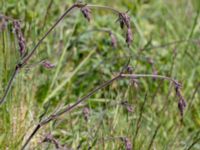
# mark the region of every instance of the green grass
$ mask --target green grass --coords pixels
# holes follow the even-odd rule
[[[57,140],[68,147],[75,149],[79,146],[83,149],[89,148],[107,150],[125,149],[124,143],[119,137],[128,137],[136,150],[150,149],[163,150],[187,150],[194,143],[190,150],[200,150],[200,109],[200,62],[200,29],[199,0],[190,1],[186,0],[137,0],[101,1],[91,0],[87,3],[111,6],[124,12],[129,10],[134,38],[132,45],[128,49],[124,38],[125,34],[116,22],[117,18],[112,12],[98,9],[92,10],[92,19],[90,23],[85,20],[79,10],[73,10],[44,41],[30,61],[30,68],[23,69],[16,78],[6,101],[0,108],[0,149],[20,149],[23,144],[41,118],[47,116],[56,110],[68,104],[73,104],[79,98],[85,95],[93,89],[116,75],[127,62],[127,57],[131,57],[130,64],[134,69],[134,73],[152,74],[155,68],[159,74],[177,79],[183,85],[181,91],[187,101],[187,105],[182,124],[180,120],[181,117],[177,105],[178,100],[172,84],[167,81],[155,80],[149,78],[139,79],[138,87],[134,86],[129,79],[125,79],[117,81],[97,93],[72,111],[60,117],[42,128],[30,142],[27,149],[55,149],[53,144],[41,142],[49,132]],[[28,50],[30,51],[41,37],[51,26],[55,21],[74,1],[55,0],[47,11],[48,6],[51,0],[1,0],[0,12],[5,15],[22,20],[23,30],[26,40]],[[7,28],[0,33],[0,98],[3,93],[16,64],[20,58],[16,39],[12,30],[12,25],[8,24]],[[109,29],[117,36],[118,45],[115,49],[110,46],[110,39],[108,34],[93,30],[103,28]],[[52,69],[46,69],[37,63],[46,58],[57,66]],[[82,112],[84,107],[90,107],[90,114],[88,122],[85,121]],[[119,103],[126,100],[133,108],[133,112],[128,112],[126,107]],[[154,60],[154,67],[149,63],[149,59]],[[187,40],[183,42],[178,42],[171,44],[166,44],[180,40]]]

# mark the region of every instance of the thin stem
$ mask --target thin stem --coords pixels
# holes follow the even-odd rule
[[[112,11],[117,14],[120,14],[121,12],[113,8],[108,6],[96,5],[89,4],[85,6],[88,6],[86,7],[94,8],[107,9]]]
[[[161,48],[170,46],[183,43],[188,42],[198,42],[199,41],[198,37],[197,39],[186,39],[178,40],[166,43],[159,45],[155,46],[157,45],[149,47],[145,47],[138,50],[144,51],[142,50],[148,50]]]
[[[146,74],[122,74],[121,77],[125,77],[128,78],[126,77],[135,78],[147,78],[145,77],[157,78],[167,80],[172,82],[176,85],[180,85],[177,81],[169,77],[164,76],[160,75]]]
[[[151,148],[155,139],[158,132],[161,126],[160,124],[159,124],[156,129],[150,143],[148,147],[148,150],[151,150]]]
[[[200,138],[197,139],[189,146],[187,150],[191,150],[193,148],[191,147],[195,147],[193,146],[198,143],[200,140]]]
[[[32,138],[37,132],[41,127],[41,125],[39,123],[35,128],[32,133],[26,141],[22,148],[20,149],[22,150],[26,149],[25,148],[28,144]]]
[[[0,105],[2,105],[5,101],[8,94],[12,86],[14,80],[19,70],[19,68],[20,67],[16,66],[15,70],[10,79],[7,86],[3,96],[0,101]]]
[[[53,120],[57,118],[63,114],[70,111],[82,102],[86,100],[93,95],[98,91],[106,87],[116,80],[120,78],[121,76],[121,74],[119,74],[119,75],[108,81],[104,83],[98,87],[93,90],[85,96],[80,99],[74,104],[72,106],[68,106],[64,109],[54,114],[54,113],[45,119],[38,123],[38,124],[32,133],[26,141],[21,150],[23,150],[28,144],[33,137],[38,131],[41,127],[47,124]]]
[[[86,100],[93,95],[98,91],[103,88],[108,86],[109,85],[113,82],[121,77],[121,75],[119,75],[109,81],[107,82],[106,82],[100,86],[96,88],[87,95],[82,98],[76,102],[76,103],[71,106],[67,107],[66,109],[62,110],[59,112],[55,114],[55,116],[59,116],[71,110],[82,102]]]
[[[39,41],[27,56],[23,59],[22,64],[23,67],[29,60],[33,55],[34,54],[36,50],[43,41],[51,32],[63,19],[68,13],[76,7],[80,6],[76,4],[74,4],[69,8],[64,12],[64,13],[54,24],[45,34]]]
[[[78,100],[77,101],[76,103],[70,106],[65,106],[67,107],[62,110],[61,110],[56,113],[52,113],[50,116],[43,120],[38,123],[38,124],[32,133],[26,141],[22,148],[22,150],[23,150],[34,136],[38,131],[41,127],[56,119],[60,116],[70,111],[80,104],[82,102],[88,100],[88,98],[95,94],[96,93],[100,90],[108,86],[114,82],[115,81],[122,78],[143,77],[151,77],[160,78],[168,80],[175,82],[174,83],[179,85],[179,83],[175,81],[175,80],[168,77],[156,75],[152,75],[134,74],[123,74],[124,71],[127,66],[127,64],[122,70],[119,75],[115,76],[115,77],[99,86],[90,92],[85,96]],[[129,62],[128,63],[129,65]]]

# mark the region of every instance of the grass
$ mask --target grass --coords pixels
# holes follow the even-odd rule
[[[178,100],[175,93],[173,84],[163,80],[148,78],[138,79],[138,83],[132,84],[132,80],[126,79],[115,81],[109,86],[101,90],[67,114],[62,115],[39,130],[28,145],[27,149],[55,149],[55,140],[59,146],[64,145],[69,148],[79,149],[126,149],[127,144],[126,137],[135,149],[159,149],[196,150],[200,149],[199,131],[200,121],[199,101],[200,95],[200,65],[199,40],[200,28],[198,0],[189,1],[185,0],[175,0],[164,1],[160,0],[142,1],[103,1],[99,2],[92,0],[87,2],[93,4],[97,4],[109,6],[125,12],[129,9],[134,37],[133,43],[128,48],[125,42],[123,31],[115,21],[117,17],[112,12],[99,9],[92,9],[92,18],[89,24],[79,11],[74,9],[44,41],[37,50],[27,66],[17,76],[5,102],[0,108],[0,149],[20,149],[39,121],[65,105],[73,105],[77,99],[88,94],[91,90],[114,77],[122,69],[130,56],[130,64],[133,68],[133,73],[144,74],[152,74],[156,72],[161,75],[167,76],[177,79],[182,85],[181,90],[187,104],[182,123],[177,104]],[[55,21],[73,2],[61,0],[46,0],[42,1],[34,0],[27,1],[23,0],[1,0],[0,10],[2,14],[22,20],[22,28],[25,36],[28,52],[32,49],[40,38],[51,26]],[[13,33],[11,24],[8,24],[7,28],[0,32],[0,97],[2,95],[20,57],[16,38]],[[110,47],[110,35],[100,31],[107,28],[117,37],[117,48]],[[39,62],[45,59],[49,60],[53,64],[57,65],[52,69],[45,69]],[[84,118],[83,108],[89,108],[89,117],[87,122]],[[44,142],[45,137],[49,139]]]

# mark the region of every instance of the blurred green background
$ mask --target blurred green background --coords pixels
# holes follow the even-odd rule
[[[200,1],[196,0],[104,0],[100,1],[94,0],[86,1],[86,3],[109,6],[124,12],[129,11],[134,39],[130,47],[125,43],[125,33],[116,21],[118,17],[111,11],[100,9],[92,9],[92,19],[89,24],[79,10],[73,10],[43,42],[27,66],[18,75],[4,105],[0,107],[0,149],[19,149],[40,119],[68,104],[72,104],[78,99],[99,85],[115,76],[127,62],[128,58],[134,73],[143,74],[158,74],[174,78],[182,84],[182,93],[187,102],[183,122],[179,122],[181,117],[177,105],[178,100],[172,84],[167,81],[156,79],[140,79],[136,83],[129,79],[120,80],[103,89],[71,112],[48,124],[31,140],[28,149],[55,149],[54,144],[42,142],[46,135],[50,134],[63,145],[69,148],[78,149],[101,149],[110,150],[126,149],[126,145],[119,137],[127,137],[131,142],[135,150],[145,149],[168,150],[181,150],[185,149],[200,150],[200,144],[200,72],[200,21],[199,17]],[[26,41],[27,51],[31,50],[37,42],[65,10],[76,1],[69,0],[0,0],[0,13],[22,21],[22,28]],[[16,38],[10,21],[4,30],[0,32],[0,98],[3,93],[16,64],[20,58]],[[114,49],[110,44],[110,35],[100,30],[111,30],[116,37],[118,46]],[[46,69],[41,64],[41,60],[48,60],[57,66],[52,69]],[[89,120],[85,122],[82,110],[87,107],[90,111]],[[127,110],[133,108],[132,112]]]

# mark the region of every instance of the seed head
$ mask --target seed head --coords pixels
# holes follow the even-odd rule
[[[132,37],[132,33],[131,28],[129,28],[127,29],[126,38],[126,42],[128,45],[129,47],[132,42],[133,38]]]
[[[14,20],[13,23],[14,30],[16,35],[16,37],[18,41],[19,48],[20,56],[23,56],[24,55],[26,50],[26,46],[25,39],[22,32],[21,27],[20,21],[16,20]]]
[[[119,17],[118,20],[120,24],[120,27],[123,29],[125,25],[127,28],[131,28],[131,27],[130,23],[131,25],[130,20],[130,18],[127,13],[128,12],[124,13],[119,13]]]
[[[83,15],[88,21],[89,23],[91,19],[91,11],[89,7],[85,6],[81,8],[81,11]]]
[[[186,106],[186,102],[181,93],[180,89],[180,85],[175,85],[175,88],[176,94],[179,100],[178,103],[178,108],[180,112],[181,116],[182,118],[184,114],[184,110]]]

